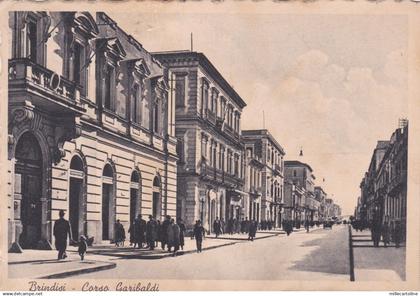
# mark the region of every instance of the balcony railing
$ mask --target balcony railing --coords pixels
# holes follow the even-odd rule
[[[80,100],[80,89],[75,83],[36,63],[26,58],[16,59],[9,60],[8,79],[9,77],[9,91],[13,91],[18,90],[23,87],[30,91],[37,92],[41,92],[43,96],[47,96],[51,99],[58,101],[62,101],[74,107],[77,106],[81,109]]]

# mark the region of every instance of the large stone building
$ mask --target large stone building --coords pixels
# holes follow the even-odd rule
[[[241,116],[242,110],[246,105],[244,101],[203,53],[189,51],[153,53],[155,57],[168,69],[166,75],[169,81],[170,95],[174,102],[172,107],[175,112],[175,131],[178,141],[178,153],[180,158],[178,164],[178,216],[183,218],[189,228],[198,219],[202,220],[205,228],[211,230],[214,220],[218,217],[226,221],[232,218],[243,219],[244,198],[246,194],[243,190],[244,182],[244,171],[243,148],[241,141]]]
[[[408,120],[401,120],[399,128],[394,131],[389,141],[378,141],[377,145],[373,153],[369,167],[360,185],[361,191],[361,195],[357,205],[356,212],[361,220],[370,221],[375,218],[375,212],[382,222],[387,221],[393,224],[399,222],[404,226],[406,225],[407,205],[407,176],[408,130]]]
[[[325,201],[327,198],[327,194],[321,186],[316,186],[314,187],[315,199],[319,202],[317,214],[317,219],[314,220],[317,221],[321,222],[325,221],[326,215],[325,205]]]
[[[25,248],[48,248],[53,240],[52,231],[53,221],[58,218],[58,210],[65,210],[75,238],[82,234],[95,238],[95,242],[112,240],[114,235],[114,223],[118,218],[127,227],[137,214],[152,214],[160,220],[164,214],[176,216],[176,144],[172,96],[168,96],[168,86],[164,78],[164,68],[135,39],[126,33],[104,13],[91,14],[84,12],[11,12],[9,18],[11,42],[9,66],[8,154],[9,172],[8,216],[9,246],[14,242]]]
[[[267,129],[261,130],[246,130],[242,131],[242,138],[249,155],[255,155],[258,161],[258,165],[255,161],[253,163],[257,165],[257,168],[250,170],[250,174],[254,173],[257,177],[261,176],[261,181],[259,190],[255,188],[257,193],[261,192],[261,200],[255,199],[255,195],[251,194],[256,206],[257,212],[260,204],[261,220],[270,221],[274,222],[274,227],[281,227],[282,219],[282,211],[284,188],[284,157],[285,153],[283,148],[269,132]]]
[[[285,161],[285,177],[288,182],[296,186],[301,188],[304,192],[305,206],[304,215],[303,220],[314,221],[315,212],[319,211],[318,210],[319,204],[315,198],[315,177],[312,168],[307,164],[299,161],[293,160]]]

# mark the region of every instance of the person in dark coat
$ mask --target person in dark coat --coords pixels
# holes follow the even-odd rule
[[[257,222],[252,220],[251,221],[249,225],[248,240],[249,240],[253,241],[256,235],[257,229]]]
[[[67,241],[67,237],[69,237],[70,241],[72,240],[71,227],[69,222],[65,219],[64,218],[65,213],[62,209],[59,212],[59,219],[55,221],[53,229],[53,234],[55,238],[55,246],[58,251],[58,260],[64,259],[67,257],[66,253]]]
[[[125,230],[119,219],[118,219],[115,224],[115,246],[120,247],[120,246],[124,246],[124,242],[126,238],[125,234]]]
[[[139,249],[143,247],[143,243],[145,243],[146,239],[145,234],[146,236],[146,221],[141,218],[143,217],[139,214],[135,222],[135,227],[134,225],[135,233],[135,237],[136,241],[135,242],[138,246]]]
[[[155,242],[156,242],[155,247],[158,247],[158,242],[161,242],[162,241],[161,236],[162,238],[162,228],[160,220],[157,220],[157,234]]]
[[[197,220],[195,226],[194,224],[193,233],[193,237],[194,237],[196,241],[197,253],[202,252],[202,243],[203,239],[205,236],[205,231],[202,225],[200,220]]]
[[[166,229],[167,229],[166,244],[167,242],[168,247],[168,251],[171,252],[173,247],[175,246],[175,239],[176,241],[174,230],[173,223],[174,225],[174,220],[172,219],[170,219],[169,223]]]
[[[128,228],[128,232],[130,235],[130,246],[134,246],[135,249],[137,242],[135,230],[137,218],[133,220],[133,221],[130,225],[129,230]]]
[[[184,223],[182,219],[180,218],[179,218],[177,223],[180,229],[180,236],[179,234],[180,246],[180,247],[182,251],[185,244],[185,234],[186,228]]]
[[[396,248],[399,248],[402,241],[402,240],[404,233],[404,229],[400,221],[396,221],[395,220],[394,227],[392,235],[394,243]]]
[[[234,228],[234,221],[232,218],[228,220],[227,229],[227,234],[228,232],[231,236],[233,234]]]
[[[216,219],[213,223],[213,228],[216,238],[221,234],[221,225],[219,220],[217,216]]]
[[[386,218],[382,226],[381,231],[382,238],[384,245],[384,247],[387,247],[389,245],[390,241],[391,232],[389,224],[388,219]]]
[[[309,231],[310,224],[309,220],[305,220],[304,226],[306,230],[307,234]]]
[[[88,248],[87,246],[86,237],[83,235],[81,235],[78,244],[78,253],[81,258],[82,262],[83,261]]]
[[[170,224],[171,217],[168,215],[167,215],[162,223],[161,230],[161,239],[162,249],[164,250],[166,245],[168,244],[168,237],[167,239],[168,232],[168,228]]]
[[[252,221],[248,220],[248,217],[246,217],[245,222],[245,227],[244,231],[245,233],[249,233],[250,222]]]
[[[152,215],[149,215],[149,221],[147,222],[146,229],[146,238],[148,246],[150,250],[154,250],[155,246],[155,242],[157,238],[158,225],[157,224]]]
[[[243,217],[242,220],[240,224],[240,231],[241,233],[245,233],[245,221]]]
[[[174,219],[171,219],[171,224],[173,235],[173,239],[171,243],[171,246],[175,247],[174,248],[173,252],[175,257],[180,247],[180,229],[179,225],[174,222]]]
[[[220,221],[221,229],[221,233],[224,234],[227,232],[226,229],[226,224],[224,220],[225,219],[221,219]]]

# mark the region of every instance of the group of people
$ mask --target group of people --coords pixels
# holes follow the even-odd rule
[[[213,223],[213,231],[215,234],[216,238],[222,234],[228,234],[232,235],[235,233],[243,233],[241,234],[248,233],[248,240],[253,241],[256,235],[257,230],[258,226],[258,222],[253,220],[243,219],[240,221],[234,218],[233,219],[229,219],[227,224],[225,224],[223,219],[219,220],[218,216]]]
[[[400,221],[391,221],[390,222],[388,218],[384,218],[386,219],[381,223],[380,221],[372,221],[368,224],[371,231],[371,235],[374,247],[378,247],[381,240],[381,237],[385,248],[392,242],[395,244],[395,247],[399,248],[403,240],[404,234],[405,229]]]
[[[181,249],[182,251],[185,243],[185,234],[186,228],[181,218],[176,221],[167,215],[162,223],[150,214],[148,217],[149,221],[142,220],[142,215],[138,215],[133,221],[128,229],[130,245],[137,249],[146,248],[153,250],[157,247],[160,241],[162,250],[166,249],[170,252],[174,252],[174,256]],[[115,242],[116,246],[123,246],[126,238],[125,233],[125,229],[118,219],[115,226]]]

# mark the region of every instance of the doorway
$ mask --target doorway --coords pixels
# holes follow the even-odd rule
[[[113,238],[115,219],[115,211],[114,182],[114,173],[112,168],[110,164],[107,164],[104,169],[103,174],[102,199],[102,240],[112,240]]]
[[[140,212],[140,207],[141,209],[140,202],[140,176],[138,172],[134,170],[131,176],[130,189],[130,225],[132,225],[134,220]]]
[[[42,193],[42,153],[37,139],[30,133],[25,133],[20,138],[16,146],[15,159],[16,157],[15,174],[15,202],[20,208],[20,212],[18,207],[16,220],[20,220],[20,230],[18,230],[18,241],[22,248],[36,248],[37,244],[41,239],[42,217],[42,203],[41,199]]]
[[[77,155],[72,158],[70,165],[69,205],[69,221],[71,226],[72,234],[72,238],[77,241],[81,234],[82,235],[86,235],[86,224],[84,204],[84,176],[85,178],[83,162],[81,158]]]

